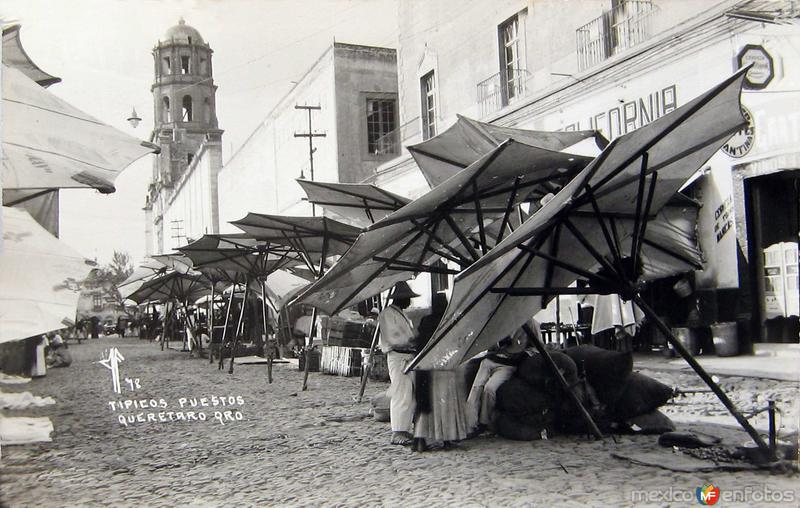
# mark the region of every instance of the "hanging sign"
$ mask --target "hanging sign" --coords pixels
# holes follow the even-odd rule
[[[747,73],[744,80],[743,88],[759,90],[766,88],[775,76],[774,67],[774,62],[770,54],[766,51],[764,47],[759,45],[747,44],[738,53],[736,59],[739,68],[752,64],[753,66]]]

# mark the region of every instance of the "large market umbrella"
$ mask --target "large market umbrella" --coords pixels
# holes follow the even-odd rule
[[[128,277],[116,287],[124,301],[126,299],[146,282],[168,272],[171,268],[174,269],[175,264],[171,262],[167,256],[151,256],[146,258],[143,262],[136,266]],[[189,270],[183,269],[181,271],[185,273]]]
[[[437,186],[459,171],[465,168],[509,138],[533,146],[554,151],[562,151],[585,140],[594,139],[598,147],[603,148],[609,143],[596,131],[538,131],[506,127],[481,122],[458,115],[457,122],[440,134],[420,143],[407,147],[431,187]]]
[[[41,189],[90,187],[105,193],[115,192],[114,181],[120,172],[136,160],[150,153],[159,153],[158,145],[141,141],[95,119],[44,89],[18,69],[3,65],[2,106],[3,113],[2,132],[3,157],[2,180],[4,189]]]
[[[424,195],[365,229],[353,246],[323,277],[297,299],[321,309],[331,315],[390,288],[399,281],[411,278],[415,272],[456,273],[433,263],[441,258],[465,267],[475,261],[499,239],[510,225],[515,207],[535,192],[549,192],[549,187],[555,176],[576,171],[589,162],[591,158],[539,148],[509,139],[482,156],[476,161]]]
[[[80,254],[48,232],[33,220],[26,211],[4,206],[2,212],[3,244],[0,254],[0,343],[25,338],[68,326],[75,317],[81,285],[94,263],[87,260]]]
[[[165,304],[164,318],[167,319],[169,301],[180,304],[183,308],[190,326],[194,330],[188,309],[189,303],[209,294],[211,290],[211,286],[209,282],[201,273],[193,271],[184,272],[175,270],[169,270],[141,283],[140,287],[126,297],[139,304],[146,302],[156,302]],[[168,343],[169,338],[166,329],[161,343],[163,349]]]
[[[618,138],[550,201],[488,254],[457,276],[450,305],[429,344],[410,365],[410,369],[445,369],[454,367],[516,330],[553,295],[586,292],[603,294],[616,293],[634,301],[661,330],[673,346],[715,393],[759,446],[772,456],[764,441],[723,392],[640,296],[641,287],[654,276],[647,273],[643,246],[651,217],[660,210],[688,178],[718,150],[732,134],[746,124],[740,108],[739,96],[746,69],[742,69],[724,82],[667,115],[633,132]],[[579,278],[589,287],[582,290],[569,286]]]
[[[332,257],[341,255],[348,250],[360,231],[357,227],[342,223],[326,217],[304,217],[249,213],[246,217],[231,223],[259,240],[283,244],[299,255],[308,271],[317,279],[323,277]],[[302,390],[306,391],[309,368],[311,344],[315,335],[317,311],[316,306],[312,313],[309,334],[310,342],[306,348],[304,377]]]
[[[309,202],[321,207],[354,225],[362,228],[370,225],[384,218],[403,206],[409,203],[410,199],[398,195],[371,184],[317,182],[303,179],[296,180],[306,193]]]
[[[243,218],[230,223],[258,240],[282,245],[293,250],[307,267],[318,277],[325,271],[326,263],[330,257],[343,254],[351,245],[360,232],[359,228],[325,217],[302,217],[255,213],[251,212]]]
[[[182,302],[194,301],[210,292],[210,286],[207,280],[199,273],[195,272],[183,273],[176,271],[169,271],[144,282],[137,290],[126,297],[136,303],[153,302],[165,302],[171,299],[176,299]]]
[[[299,262],[296,253],[282,244],[266,241],[257,240],[246,234],[213,235],[208,234],[178,250],[191,259],[196,269],[204,272],[212,278],[226,279],[233,284],[241,283],[245,284],[245,300],[251,281],[256,281],[261,289],[262,299],[262,310],[265,332],[267,328],[266,308],[264,307],[268,298],[265,288],[267,277],[277,270],[290,264]],[[238,334],[244,314],[244,304],[240,313],[233,344],[229,372],[233,371],[234,352],[238,339]],[[224,341],[233,300],[234,291],[232,289],[227,308],[223,334]],[[219,369],[223,366],[224,356],[220,354]],[[269,349],[269,365],[271,368],[271,349]]]

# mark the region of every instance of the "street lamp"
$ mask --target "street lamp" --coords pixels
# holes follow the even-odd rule
[[[134,129],[137,128],[141,120],[142,120],[138,115],[134,107],[130,116],[127,120],[130,123]]]

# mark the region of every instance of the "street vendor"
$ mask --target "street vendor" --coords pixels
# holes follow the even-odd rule
[[[413,440],[412,427],[416,404],[414,398],[413,373],[404,373],[406,366],[415,356],[416,331],[404,310],[410,306],[412,298],[420,296],[411,290],[406,282],[401,281],[396,284],[391,297],[392,303],[379,314],[380,348],[387,356],[387,363],[391,385],[389,391],[391,399],[390,406],[390,417],[392,433],[391,443],[401,445],[411,444]]]
[[[48,334],[49,344],[49,349],[46,358],[46,363],[48,368],[68,367],[72,362],[72,358],[67,346],[60,333],[56,332],[52,332]]]
[[[497,391],[514,373],[517,367],[528,353],[529,339],[525,330],[526,326],[539,334],[539,323],[532,319],[509,336],[490,348],[482,360],[467,399],[466,406],[467,425],[471,436],[479,434],[485,430],[493,431],[493,423]]]

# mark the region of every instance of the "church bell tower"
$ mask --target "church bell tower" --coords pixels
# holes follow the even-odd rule
[[[215,99],[217,87],[213,82],[212,50],[196,29],[190,26],[181,18],[178,24],[168,29],[152,51],[154,59],[154,81],[151,87],[154,104],[154,127],[151,140],[162,148],[160,155],[154,162],[152,179],[145,208],[148,226],[153,228],[149,235],[148,253],[165,252],[165,238],[175,226],[163,223],[169,198],[176,192],[175,187],[190,167],[204,144],[221,145],[222,130],[218,128]]]

